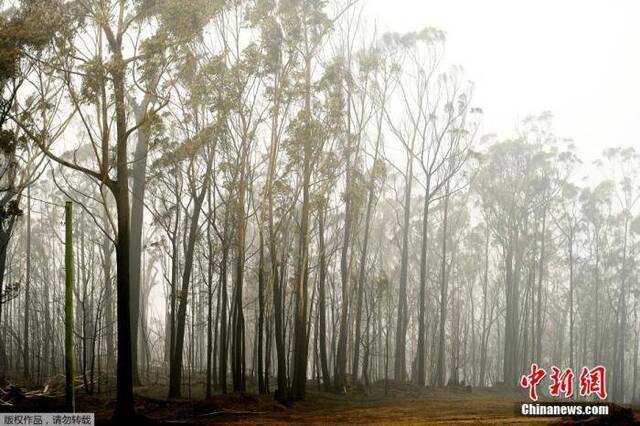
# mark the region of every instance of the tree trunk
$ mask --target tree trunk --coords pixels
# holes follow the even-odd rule
[[[345,212],[344,235],[342,245],[340,266],[341,286],[341,301],[339,333],[336,361],[336,366],[334,376],[334,388],[336,393],[341,393],[345,391],[346,381],[347,345],[347,340],[349,333],[348,327],[349,307],[349,302],[351,275],[349,256],[351,243],[352,223],[352,218],[353,214],[351,196],[349,192],[351,177],[351,165],[348,157],[346,162],[347,164],[346,176],[347,184],[347,190]],[[359,335],[354,343],[356,347],[354,358],[359,356],[360,337]],[[353,370],[356,374],[353,380],[357,380],[357,371]]]
[[[259,252],[258,281],[258,309],[257,334],[257,365],[258,389],[260,394],[266,394],[267,392],[265,384],[264,367],[264,346],[263,342],[264,338],[263,329],[264,331],[265,303],[265,276],[264,253],[264,239],[262,227],[259,232],[259,237],[260,241]]]
[[[141,271],[143,268],[141,263],[142,247],[142,236],[144,224],[144,200],[146,189],[146,174],[149,134],[147,128],[142,122],[146,117],[148,100],[144,101],[142,106],[137,108],[135,112],[136,124],[140,126],[137,132],[137,142],[132,165],[131,221],[131,253],[130,275],[131,283],[130,290],[131,314],[132,356],[133,378],[134,385],[141,384],[138,368],[138,339],[140,316]]]
[[[331,388],[331,381],[330,377],[327,357],[326,326],[326,294],[325,289],[327,270],[327,266],[325,240],[325,225],[326,205],[320,208],[318,219],[319,232],[318,236],[319,240],[319,290],[318,295],[319,301],[318,305],[319,323],[319,342],[320,362],[322,374],[324,391],[329,392]]]
[[[573,250],[573,241],[574,237],[573,224],[570,224],[568,243],[569,269],[569,315],[570,319],[569,324],[570,331],[569,348],[569,367],[575,371],[576,371],[574,363],[574,299],[574,285]]]
[[[241,173],[238,191],[237,209],[236,250],[236,265],[235,278],[236,278],[233,301],[232,314],[232,340],[231,344],[232,362],[232,372],[233,390],[236,392],[241,392],[245,390],[245,358],[244,335],[243,290],[245,251],[245,218],[246,164],[248,153],[245,141],[243,145],[243,150],[240,161]]]
[[[212,364],[213,352],[213,317],[212,313],[213,297],[213,272],[214,274],[213,244],[211,234],[211,226],[208,222],[207,227],[208,264],[207,267],[207,337],[206,360],[206,382],[205,397],[209,399],[212,395],[212,373],[214,368]],[[211,203],[211,192],[207,191],[208,209],[210,215],[211,213],[212,206]]]
[[[308,304],[308,284],[309,240],[309,220],[311,203],[310,192],[312,165],[312,148],[311,107],[311,58],[308,54],[305,58],[305,107],[306,132],[304,143],[302,193],[303,191],[299,251],[296,274],[295,309],[294,334],[294,359],[292,379],[292,399],[304,400],[306,392],[308,345],[308,337],[306,333],[306,328]]]
[[[485,375],[486,377],[487,351],[487,340],[488,336],[487,325],[487,309],[488,287],[489,250],[490,232],[487,224],[485,243],[485,250],[483,286],[482,288],[483,298],[482,330],[480,354],[480,367],[479,386],[482,387],[486,386]]]
[[[182,371],[182,366],[186,316],[189,285],[191,278],[195,245],[198,231],[198,225],[200,214],[206,193],[208,189],[208,176],[199,194],[195,196],[195,202],[190,224],[188,240],[184,258],[185,262],[180,293],[178,299],[178,305],[176,333],[174,352],[171,358],[169,393],[169,398],[174,398],[179,397],[181,393]]]
[[[73,336],[74,332],[73,311],[73,286],[74,282],[73,259],[73,237],[72,203],[67,201],[65,209],[66,228],[65,239],[65,341],[65,410],[68,412],[75,412],[74,368],[74,347]]]
[[[30,301],[31,271],[31,196],[30,198],[31,188],[30,185],[27,189],[27,237],[26,268],[25,291],[24,319],[23,348],[23,356],[24,368],[23,372],[24,378],[27,382],[30,378],[29,358],[30,360],[29,337],[30,325],[29,321],[31,308]]]
[[[425,358],[426,354],[425,341],[426,334],[425,313],[427,272],[428,252],[428,228],[430,200],[430,189],[431,175],[427,175],[427,180],[426,184],[423,208],[422,231],[422,238],[420,264],[420,281],[419,304],[418,337],[418,341],[416,354],[417,376],[417,383],[421,386],[425,386],[426,373]]]
[[[546,215],[547,215],[545,206],[542,215],[542,228],[540,238],[540,253],[538,277],[537,293],[536,300],[537,298],[536,309],[536,321],[537,327],[536,329],[535,360],[541,360],[542,354],[542,340],[543,330],[542,313],[543,281],[544,277],[545,253]]]
[[[227,267],[229,252],[229,246],[226,241],[228,234],[228,215],[225,211],[224,240],[222,243],[222,257],[220,265],[220,283],[218,309],[220,313],[219,334],[219,380],[221,392],[226,395],[227,389],[227,368],[228,364],[227,359],[228,353],[227,330],[227,307],[228,303],[227,286]]]
[[[409,234],[413,173],[413,158],[410,152],[407,156],[406,186],[404,204],[403,237],[403,242],[401,260],[400,282],[399,293],[396,332],[394,374],[395,379],[402,382],[406,381],[406,330],[408,318],[407,293],[408,271],[409,243]]]
[[[356,317],[355,328],[355,342],[354,353],[353,370],[352,374],[354,381],[358,381],[359,374],[358,370],[359,366],[359,358],[361,334],[361,323],[363,299],[365,277],[366,275],[366,263],[369,240],[369,233],[373,208],[375,201],[375,186],[374,188],[375,175],[372,170],[372,176],[369,185],[369,189],[365,219],[365,226],[363,230],[364,236],[362,251],[360,259],[357,295]],[[378,157],[380,138],[378,138],[373,161],[374,167]]]
[[[129,206],[129,180],[128,171],[126,114],[125,105],[124,62],[122,58],[121,46],[112,46],[114,68],[112,72],[115,102],[117,139],[116,154],[116,165],[117,179],[114,185],[114,196],[116,201],[117,219],[116,261],[117,267],[117,329],[118,339],[117,372],[117,397],[113,420],[126,421],[134,417],[135,413],[133,394],[133,382],[130,309],[130,271],[129,267],[130,255],[129,221],[130,217]]]
[[[448,295],[447,262],[447,234],[449,206],[449,182],[447,182],[444,198],[444,215],[443,219],[442,252],[441,268],[440,309],[439,329],[438,352],[438,357],[436,375],[438,386],[444,386],[446,373],[445,362],[445,330],[447,314]]]

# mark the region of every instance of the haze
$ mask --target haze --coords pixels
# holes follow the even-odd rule
[[[410,31],[432,26],[445,30],[447,34],[447,55],[449,61],[463,66],[469,79],[475,83],[474,102],[484,110],[483,127],[484,133],[497,133],[501,138],[512,135],[517,122],[529,114],[550,110],[554,117],[554,129],[558,135],[574,139],[578,153],[586,164],[596,159],[605,147],[637,145],[640,138],[638,126],[640,89],[640,56],[637,51],[640,29],[636,19],[640,14],[640,3],[632,1],[513,1],[501,0],[475,1],[453,0],[367,0],[369,16],[375,19],[381,31]]]

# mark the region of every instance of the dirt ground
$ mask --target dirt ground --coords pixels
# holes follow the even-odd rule
[[[385,395],[384,385],[380,383],[367,390],[351,390],[344,395],[320,392],[315,384],[310,384],[306,400],[285,406],[274,401],[272,396],[259,396],[251,394],[238,394],[218,395],[206,400],[195,394],[193,400],[165,400],[166,389],[160,386],[136,388],[136,408],[141,417],[139,424],[203,425],[208,424],[427,424],[447,425],[468,424],[609,424],[613,425],[640,424],[640,410],[632,411],[626,408],[616,407],[608,418],[574,420],[570,419],[535,417],[524,417],[518,413],[519,403],[526,401],[526,396],[495,389],[450,388],[438,390],[425,389],[410,385],[390,384]],[[13,401],[13,406],[1,406],[0,412],[30,412],[62,411],[63,399],[61,395],[45,395],[27,391],[26,396]],[[98,424],[108,424],[114,402],[106,395],[89,397],[79,391],[77,401],[77,412],[95,412]]]
[[[571,419],[540,417],[526,417],[519,414],[520,403],[527,400],[521,396],[488,389],[478,389],[469,391],[464,389],[428,390],[406,390],[411,386],[403,385],[401,390],[394,386],[386,397],[383,392],[376,390],[367,395],[355,393],[344,395],[337,395],[313,391],[308,394],[306,401],[296,403],[291,407],[261,411],[258,403],[253,414],[246,413],[247,409],[238,409],[234,414],[216,413],[206,417],[213,421],[228,424],[280,424],[284,423],[305,424],[432,424],[440,425],[485,424],[581,424]],[[589,424],[633,424],[633,421],[626,419],[616,411],[616,419],[610,419],[603,422],[596,419],[587,419]],[[640,423],[640,412],[636,412],[638,425]]]

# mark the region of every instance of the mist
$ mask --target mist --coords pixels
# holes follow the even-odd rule
[[[640,7],[636,2],[571,2],[316,0],[15,1],[0,2],[0,388],[0,412],[25,413],[45,404],[48,412],[94,412],[96,422],[312,422],[349,422],[524,421],[512,406],[538,400],[606,407],[611,422],[633,421],[639,403],[640,151],[636,151],[640,61],[635,52],[640,30],[634,21]]]

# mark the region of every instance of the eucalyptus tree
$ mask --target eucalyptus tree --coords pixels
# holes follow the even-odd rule
[[[403,35],[389,34],[384,37],[387,48],[399,51],[398,66],[405,67],[409,70],[398,74],[396,96],[399,112],[384,109],[389,130],[406,150],[406,159],[403,236],[396,334],[394,371],[396,380],[406,380],[406,336],[408,321],[407,291],[409,254],[409,227],[414,179],[414,165],[418,163],[426,177],[423,207],[421,260],[420,264],[419,329],[417,357],[418,383],[424,384],[425,368],[424,359],[425,347],[424,343],[425,327],[424,316],[426,291],[429,206],[434,194],[441,189],[460,168],[466,156],[467,137],[460,138],[466,131],[466,116],[470,110],[468,89],[455,78],[448,80],[443,74],[440,66],[445,38],[444,32],[433,28],[426,28],[421,31]],[[437,173],[443,176],[438,182],[432,182]],[[441,172],[449,165],[449,174]]]
[[[195,249],[201,225],[200,219],[204,204],[211,186],[218,143],[229,135],[228,118],[230,109],[228,91],[234,86],[228,79],[230,73],[226,64],[226,59],[221,54],[210,58],[196,53],[187,56],[174,87],[175,97],[180,100],[177,107],[171,109],[173,115],[172,124],[179,128],[182,141],[169,147],[159,161],[169,162],[174,167],[183,169],[182,174],[185,180],[187,205],[184,209],[185,238],[184,259],[180,289],[174,288],[176,303],[175,330],[172,328],[172,352],[171,357],[169,397],[178,397],[181,392],[183,350],[189,289],[191,284]],[[210,84],[217,89],[212,91],[203,91]]]
[[[351,333],[349,325],[353,274],[355,260],[354,249],[357,242],[358,220],[365,201],[363,197],[363,174],[364,160],[362,150],[366,133],[370,121],[373,116],[373,103],[368,95],[372,82],[372,69],[365,61],[361,62],[360,52],[355,51],[355,46],[359,41],[362,24],[362,9],[352,8],[345,11],[345,18],[336,22],[337,47],[340,57],[341,69],[336,82],[340,95],[337,99],[344,104],[340,125],[343,135],[339,137],[340,143],[336,146],[344,160],[344,193],[341,198],[344,203],[344,221],[342,245],[340,255],[341,293],[340,323],[336,359],[334,388],[338,392],[343,392],[346,383],[347,345]],[[360,326],[362,308],[363,284],[359,279],[356,283],[357,304],[356,309],[356,334],[354,344],[353,380],[357,381],[361,345]]]
[[[633,294],[633,306],[632,315],[633,321],[631,327],[633,331],[633,354],[631,362],[632,366],[632,381],[630,402],[634,403],[638,401],[638,383],[640,371],[639,359],[640,353],[640,314],[639,310],[640,288],[637,284],[637,279],[635,284],[629,293]],[[630,226],[630,232],[632,236],[632,255],[637,256],[640,248],[640,240],[638,237],[640,234],[640,215],[636,215]],[[634,266],[636,277],[638,273],[637,262]]]
[[[440,99],[435,100],[434,108],[428,115],[432,117],[430,142],[426,149],[423,142],[420,158],[420,163],[426,178],[423,211],[420,288],[420,306],[417,356],[418,384],[425,384],[424,342],[426,330],[424,320],[427,262],[429,209],[432,198],[442,190],[444,218],[443,223],[441,268],[440,275],[440,311],[436,383],[440,386],[444,385],[445,368],[444,361],[445,332],[448,276],[447,271],[447,237],[449,197],[468,185],[470,177],[463,169],[467,163],[471,153],[470,149],[479,123],[477,115],[482,111],[471,106],[471,87],[466,83],[460,81],[461,76],[457,71],[441,75],[442,83],[435,92]],[[442,111],[438,113],[438,106],[442,101]]]
[[[197,132],[180,147],[171,153],[175,161],[185,161],[187,191],[190,202],[193,206],[190,212],[185,211],[185,223],[188,227],[185,238],[184,262],[180,288],[176,290],[177,307],[173,353],[171,359],[169,397],[179,397],[181,392],[183,351],[189,288],[192,275],[196,240],[200,227],[200,217],[207,192],[212,176],[213,153],[202,147],[214,137],[211,128],[206,128]],[[189,154],[190,158],[185,159],[183,152],[176,152],[186,145],[186,151],[193,149],[205,151],[204,161],[200,161]],[[202,176],[202,181],[198,180],[198,176]]]
[[[348,103],[350,97],[346,93],[351,81],[346,61],[339,56],[326,66],[324,74],[319,83],[319,87],[324,98],[321,110],[322,115],[318,115],[320,142],[317,149],[321,151],[324,143],[329,142],[329,148],[335,152],[342,152],[346,176],[345,191],[341,198],[345,201],[345,232],[342,242],[340,266],[342,284],[338,339],[334,372],[334,390],[341,393],[346,383],[347,341],[349,334],[347,325],[350,288],[348,284],[351,273],[351,263],[349,259],[349,250],[351,246],[350,235],[353,230],[349,230],[358,210],[360,195],[356,190],[351,175],[357,173],[353,170],[357,167],[353,162],[357,161],[351,139],[358,136],[350,134],[349,123],[345,123],[344,116],[348,117],[350,109]],[[324,239],[327,201],[331,194],[330,185],[338,181],[337,170],[314,170],[322,184],[320,190],[325,190],[318,203],[311,206],[323,210],[318,213],[322,229],[319,237],[322,241],[322,263],[326,262],[326,249]],[[324,167],[340,167],[336,155],[315,155],[325,160]],[[326,273],[326,263],[321,266],[321,273]],[[320,289],[322,293],[319,297],[324,297],[324,289]],[[322,275],[322,287],[326,277]]]
[[[4,12],[0,20],[0,118],[0,319],[2,315],[2,305],[17,295],[17,282],[5,286],[5,274],[7,267],[7,255],[11,238],[18,218],[24,214],[20,204],[24,189],[30,186],[40,174],[43,156],[34,151],[28,134],[15,123],[15,112],[19,109],[16,104],[32,90],[27,83],[32,67],[29,57],[39,55],[54,34],[53,21],[47,19],[43,11],[36,2],[24,2],[17,7]],[[40,102],[30,99],[25,115],[37,114],[38,119],[51,117],[53,106],[45,101]],[[57,130],[50,121],[45,119],[39,123],[53,138]],[[4,376],[5,359],[0,355],[0,367]],[[28,313],[25,313],[25,329],[28,334]],[[28,232],[30,232],[30,207],[28,213]],[[24,351],[28,352],[28,344]],[[31,206],[30,199],[27,207]],[[31,259],[30,252],[27,257]]]
[[[327,150],[321,153],[315,176],[318,182],[313,197],[313,202],[317,220],[318,264],[317,317],[315,333],[318,340],[318,345],[317,349],[322,379],[323,389],[327,392],[334,390],[331,385],[331,377],[328,359],[327,346],[328,329],[327,324],[327,285],[331,255],[331,250],[327,244],[327,218],[329,214],[330,201],[332,194],[332,188],[338,180],[339,160],[331,150]]]
[[[481,200],[484,218],[494,238],[503,250],[503,263],[505,278],[505,296],[506,308],[504,342],[503,378],[505,383],[515,386],[520,367],[517,356],[519,351],[520,286],[523,254],[525,247],[524,235],[530,213],[540,202],[540,194],[537,189],[550,166],[552,156],[538,146],[523,140],[510,140],[497,143],[489,147],[477,179],[477,189]]]
[[[418,384],[424,385],[425,368],[424,361],[425,353],[424,334],[425,320],[424,316],[427,269],[427,260],[429,209],[432,193],[431,178],[444,163],[439,153],[442,139],[448,130],[449,124],[443,124],[439,130],[435,121],[440,102],[438,94],[431,98],[431,92],[434,88],[432,80],[438,72],[445,40],[445,36],[443,32],[433,28],[426,28],[418,35],[412,35],[412,48],[408,50],[406,62],[412,76],[408,82],[399,81],[399,90],[403,107],[409,117],[408,127],[412,133],[410,147],[393,121],[388,122],[392,131],[402,142],[408,154],[408,162],[412,167],[416,159],[426,175],[422,225],[422,240],[420,266],[420,282],[418,332],[418,346],[416,354]],[[401,325],[401,314],[406,316],[406,285],[407,274],[405,264],[408,260],[406,250],[408,246],[407,219],[410,209],[411,196],[410,191],[405,197],[405,238],[403,244],[403,261],[404,273],[401,272],[400,296],[398,308],[398,325],[397,329],[400,334],[396,334],[396,345],[400,339],[404,340],[406,331],[406,317]],[[399,354],[396,346],[396,364],[400,362],[404,365],[405,353]],[[420,155],[415,155],[416,141],[420,144]],[[412,187],[412,182],[407,182],[408,192]],[[408,174],[407,179],[413,179],[413,174]]]
[[[304,399],[306,394],[308,355],[307,315],[308,309],[309,253],[311,201],[311,177],[316,164],[317,153],[319,150],[318,139],[322,140],[321,134],[321,126],[313,114],[314,87],[312,68],[325,38],[330,30],[332,23],[325,10],[327,4],[326,0],[311,0],[302,3],[289,1],[283,2],[283,11],[288,15],[291,32],[297,36],[299,43],[295,48],[300,56],[300,91],[299,96],[302,104],[299,112],[290,125],[290,139],[303,154],[298,158],[302,183],[302,200],[300,220],[299,247],[295,276],[296,288],[294,295],[295,307],[293,365],[291,395],[292,399]]]
[[[394,378],[401,381],[406,380],[406,334],[408,319],[407,290],[408,276],[409,226],[411,211],[412,192],[414,176],[413,172],[416,143],[418,136],[418,129],[425,118],[419,115],[420,123],[412,114],[412,107],[406,93],[401,84],[403,74],[397,74],[396,83],[400,87],[399,92],[400,101],[405,100],[404,104],[401,103],[401,115],[392,116],[389,109],[385,109],[386,122],[397,140],[401,142],[406,152],[406,164],[404,176],[405,182],[403,214],[400,279],[395,339]],[[398,61],[398,66],[402,66],[406,51],[414,47],[417,42],[423,39],[415,33],[410,33],[405,35],[393,34],[385,34],[382,41],[388,45],[390,50],[402,51],[403,55]]]
[[[484,155],[476,181],[476,190],[480,198],[482,215],[496,243],[502,250],[501,257],[505,291],[504,348],[502,379],[510,386],[515,385],[518,374],[529,354],[528,345],[531,340],[531,348],[537,357],[542,351],[542,339],[545,322],[543,315],[546,296],[543,286],[548,265],[547,253],[554,252],[549,235],[548,217],[553,210],[553,204],[568,181],[576,163],[576,158],[571,141],[557,138],[551,130],[551,116],[547,111],[539,115],[526,117],[518,127],[519,138],[492,144]],[[523,328],[519,322],[526,317],[527,325]],[[531,339],[527,337],[531,327]],[[536,273],[538,282],[534,287]],[[523,282],[529,284],[523,288]]]
[[[603,155],[604,182],[584,189],[575,182],[576,156],[551,131],[549,113],[528,117],[518,127],[515,138],[474,145],[480,110],[472,107],[472,88],[458,68],[444,68],[444,33],[436,29],[380,37],[361,23],[367,8],[355,9],[352,1],[306,0],[98,0],[92,1],[24,0],[0,18],[0,80],[0,272],[1,362],[37,383],[59,370],[62,311],[55,302],[61,289],[58,193],[77,202],[80,208],[75,231],[78,275],[76,318],[80,370],[86,393],[108,391],[118,353],[116,421],[130,422],[134,415],[133,388],[153,366],[168,373],[170,398],[192,393],[202,373],[206,398],[218,391],[254,391],[268,395],[277,375],[276,399],[282,402],[304,398],[311,376],[322,390],[340,393],[384,379],[411,380],[419,385],[514,384],[530,362],[566,362],[574,368],[585,362],[611,366],[612,397],[623,402],[638,398],[640,319],[637,282],[640,241],[638,154],[632,149],[611,149]],[[118,315],[112,313],[115,270]],[[45,161],[51,172],[34,184]],[[37,204],[44,193],[53,193],[43,206]],[[25,224],[19,219],[27,196]],[[118,321],[117,341],[111,323]]]
[[[469,257],[475,259],[482,259],[482,269],[481,276],[477,278],[483,282],[480,287],[481,291],[481,303],[479,325],[479,341],[478,343],[479,353],[474,364],[477,371],[477,385],[482,387],[487,385],[488,365],[490,361],[489,346],[489,340],[491,336],[491,331],[497,315],[494,315],[496,311],[496,299],[495,294],[498,290],[496,285],[491,285],[492,280],[491,277],[493,270],[493,262],[491,250],[491,233],[489,228],[483,222],[470,229],[467,241],[469,253]]]
[[[162,50],[167,49],[164,45],[166,35],[158,34],[144,41],[142,49],[152,55],[153,59],[141,64],[133,76],[135,80],[135,85],[141,88],[139,95],[128,93],[129,106],[132,111],[136,127],[135,148],[133,152],[131,172],[131,202],[130,281],[132,351],[133,376],[134,384],[140,384],[140,378],[138,368],[138,341],[139,325],[146,321],[141,313],[144,307],[140,302],[141,292],[141,275],[144,268],[142,264],[144,218],[147,183],[147,169],[150,150],[154,144],[154,133],[159,118],[156,110],[165,100],[158,97],[159,88],[164,82],[173,61],[177,59],[175,54],[162,54]],[[103,137],[109,138],[108,113],[106,95],[103,84],[99,90],[99,97],[103,100],[99,105],[103,125],[102,129]]]
[[[235,227],[236,231],[235,250],[235,278],[232,308],[232,338],[231,343],[233,391],[242,391],[246,390],[245,377],[246,373],[244,307],[243,291],[246,263],[246,240],[248,208],[251,196],[252,162],[251,153],[254,145],[258,127],[263,122],[264,108],[259,101],[262,88],[257,71],[259,65],[256,60],[258,53],[255,46],[251,45],[242,52],[237,44],[225,49],[230,69],[226,75],[226,90],[229,97],[228,118],[229,135],[233,145],[232,149],[237,160],[233,163],[234,175],[233,190],[234,196],[231,202],[235,208]],[[235,40],[241,36],[236,34]]]
[[[528,279],[532,282],[526,290],[531,293],[526,295],[530,300],[531,310],[526,312],[531,330],[531,361],[540,359],[542,355],[543,338],[545,323],[543,316],[543,308],[545,296],[544,282],[547,278],[551,254],[555,252],[555,242],[554,229],[550,226],[553,216],[555,204],[561,196],[562,190],[569,185],[569,180],[579,161],[575,155],[573,143],[570,139],[561,140],[552,133],[552,116],[548,111],[540,114],[527,116],[520,125],[518,133],[520,137],[552,155],[554,160],[549,167],[536,172],[535,188],[539,197],[530,214],[531,228],[528,232],[529,247],[527,251],[531,261],[528,265]],[[524,343],[522,350],[524,351],[528,343],[528,338]],[[525,329],[525,334],[529,331]]]
[[[559,203],[559,218],[555,218],[558,227],[565,238],[567,247],[567,255],[569,270],[568,309],[569,309],[569,367],[575,370],[576,366],[574,359],[575,348],[574,344],[575,312],[575,305],[574,301],[575,293],[575,271],[574,273],[577,234],[580,232],[582,224],[581,210],[578,198],[580,194],[579,190],[576,186],[566,182],[562,187]]]
[[[391,84],[395,70],[393,64],[393,59],[379,45],[375,44],[365,49],[358,56],[359,80],[366,82],[360,86],[364,97],[361,101],[361,117],[363,117],[365,101],[372,103],[367,121],[372,120],[373,133],[371,137],[374,146],[368,176],[364,176],[364,187],[367,191],[367,194],[361,252],[359,264],[356,311],[355,320],[355,336],[353,370],[352,374],[356,382],[359,378],[359,354],[361,343],[361,319],[366,277],[371,223],[385,176],[386,167],[381,159],[383,136],[384,114],[387,100],[392,90]],[[374,291],[370,291],[371,296],[376,293]]]
[[[606,343],[603,316],[603,309],[604,287],[603,278],[605,270],[605,257],[607,249],[608,217],[612,202],[611,198],[613,189],[611,181],[605,181],[598,184],[593,188],[584,188],[580,195],[581,212],[584,222],[584,231],[587,242],[590,265],[592,269],[591,296],[592,327],[593,333],[592,362],[597,365],[603,363],[604,352]]]
[[[269,273],[270,285],[273,297],[274,329],[276,348],[276,364],[277,386],[275,396],[278,401],[285,401],[288,397],[288,386],[285,341],[285,320],[283,311],[285,292],[281,285],[281,278],[284,274],[282,261],[284,249],[281,237],[291,209],[285,204],[293,205],[291,198],[292,192],[287,184],[288,167],[280,167],[287,159],[281,159],[282,144],[290,117],[295,92],[294,88],[296,71],[299,65],[300,56],[296,48],[298,41],[298,26],[290,24],[295,20],[288,9],[286,1],[279,1],[274,5],[267,1],[258,0],[251,3],[247,13],[247,20],[251,27],[258,29],[260,36],[260,42],[257,46],[260,54],[259,61],[260,66],[259,73],[262,77],[265,88],[264,98],[269,105],[269,138],[263,204],[258,232],[267,234],[270,268]],[[264,258],[259,267],[264,267]],[[258,348],[262,348],[261,341]]]
[[[629,319],[628,309],[633,258],[631,254],[632,241],[631,226],[637,213],[640,197],[639,174],[640,156],[634,148],[610,148],[603,153],[604,161],[599,163],[605,175],[612,184],[612,196],[616,203],[619,210],[618,219],[620,234],[619,249],[620,257],[617,277],[618,285],[616,289],[615,314],[615,328],[614,332],[612,368],[613,372],[611,395],[615,400],[624,401],[626,389],[625,382],[625,360],[627,347],[626,343],[627,339]]]
[[[94,154],[92,159],[83,163],[63,158],[56,153],[50,141],[36,134],[32,135],[38,146],[50,159],[91,179],[103,190],[109,190],[115,199],[115,220],[111,220],[117,234],[115,239],[117,274],[117,328],[118,334],[117,401],[113,417],[120,419],[130,418],[134,415],[131,325],[130,236],[129,162],[128,147],[129,136],[147,121],[143,119],[130,126],[127,111],[127,93],[134,93],[141,88],[134,74],[178,46],[199,35],[201,29],[220,4],[198,0],[190,1],[186,8],[183,2],[169,0],[157,3],[130,1],[109,1],[68,3],[60,1],[50,1],[43,5],[48,13],[58,14],[60,18],[55,29],[54,42],[49,45],[49,73],[62,81],[69,100],[69,107],[74,111]],[[94,111],[83,104],[79,87],[84,84],[108,94],[102,98],[109,100],[107,111],[114,114],[115,135],[104,136],[104,132],[96,131],[90,118]],[[100,48],[103,42],[107,48],[105,52]],[[146,115],[148,119],[153,115],[149,110]],[[163,99],[163,93],[153,95]]]

